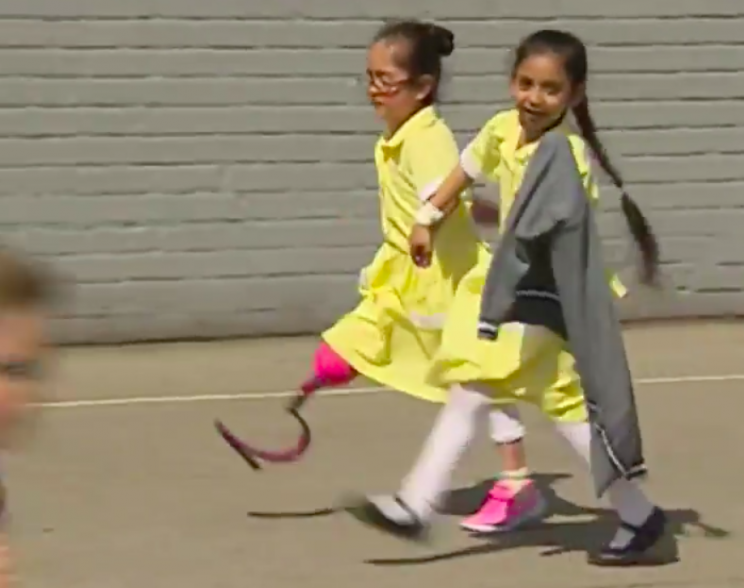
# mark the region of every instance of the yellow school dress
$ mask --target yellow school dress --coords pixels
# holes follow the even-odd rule
[[[498,403],[512,403],[519,399],[535,404],[553,419],[571,421],[586,420],[586,413],[581,386],[570,354],[563,339],[545,327],[512,323],[503,324],[495,341],[478,339],[477,328],[481,298],[490,264],[489,255],[480,257],[478,262],[460,283],[443,331],[442,341],[431,367],[428,378],[433,385],[448,388],[454,384],[481,382],[492,388],[494,400]],[[460,163],[465,172],[474,179],[482,177],[499,185],[501,226],[505,226],[505,221],[520,185],[530,157],[537,148],[538,142],[519,147],[521,129],[516,109],[496,114],[461,154]],[[589,199],[598,200],[598,188],[592,176],[588,153],[584,140],[564,124],[560,129],[568,135]],[[625,296],[625,290],[616,275],[610,275],[611,285],[616,296]]]
[[[488,258],[487,246],[480,240],[466,204],[460,204],[438,230],[432,262],[429,268],[418,268],[410,257],[408,239],[414,223],[414,215],[425,200],[432,196],[447,174],[459,163],[459,150],[452,132],[431,106],[415,114],[392,137],[379,139],[375,147],[375,162],[378,178],[383,243],[370,264],[361,271],[359,285],[361,300],[358,306],[320,336],[361,374],[384,385],[433,402],[444,402],[447,397],[446,391],[426,379],[432,359],[440,343],[443,324],[460,280],[483,258]]]

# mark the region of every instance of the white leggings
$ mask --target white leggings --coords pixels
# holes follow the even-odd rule
[[[497,444],[505,444],[517,442],[525,437],[525,428],[521,421],[519,411],[516,405],[506,405],[502,407],[491,409],[489,417],[490,438]]]
[[[449,486],[452,473],[476,434],[479,417],[490,409],[489,391],[476,383],[466,386],[453,386],[448,402],[440,411],[433,428],[422,449],[416,464],[403,482],[399,495],[420,517],[428,517],[438,505]],[[636,525],[641,524],[654,508],[636,484],[623,478],[613,484],[608,491],[610,501],[624,521]],[[558,431],[589,467],[590,461],[591,428],[588,422],[555,423]],[[513,419],[510,412],[502,411],[506,418]],[[492,412],[491,424],[493,427],[494,417]]]

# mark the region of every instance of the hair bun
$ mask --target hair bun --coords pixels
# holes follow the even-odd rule
[[[455,36],[452,31],[444,27],[434,24],[429,24],[429,30],[430,34],[435,41],[438,53],[444,57],[451,55],[453,53],[455,46]]]

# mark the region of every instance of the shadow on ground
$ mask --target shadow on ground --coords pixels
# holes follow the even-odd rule
[[[568,474],[538,474],[534,477],[548,503],[547,517],[542,523],[530,528],[479,540],[479,544],[458,550],[416,557],[387,559],[371,559],[366,562],[376,565],[391,566],[420,565],[494,553],[503,550],[524,547],[544,547],[543,556],[553,556],[571,552],[590,552],[608,540],[617,528],[617,520],[612,510],[603,508],[582,506],[566,500],[559,496],[552,487],[559,480],[568,478]],[[669,509],[667,513],[670,523],[668,542],[661,548],[671,561],[676,550],[676,539],[687,534],[688,526],[698,527],[706,538],[721,539],[730,536],[728,531],[702,522],[700,513],[692,509]],[[472,513],[479,507],[490,487],[492,480],[487,480],[474,486],[455,490],[450,493],[444,509],[445,514],[461,517]],[[550,522],[551,517],[574,518],[589,518],[591,520]]]
[[[524,547],[546,547],[541,556],[553,556],[571,552],[590,552],[607,540],[616,529],[617,521],[613,511],[605,508],[581,506],[564,499],[555,492],[553,485],[559,480],[569,478],[568,474],[535,474],[535,480],[542,491],[548,504],[546,519],[533,527],[488,538],[481,538],[477,545],[452,551],[415,557],[387,559],[368,559],[367,563],[380,566],[399,566],[427,564],[493,553],[503,550]],[[676,540],[687,535],[690,527],[699,529],[704,537],[711,539],[725,539],[731,534],[724,529],[705,523],[698,511],[691,509],[668,509],[667,514],[670,522],[669,545],[664,547],[664,551],[676,551]],[[463,517],[476,511],[481,504],[492,484],[492,480],[486,480],[473,486],[454,490],[449,495],[442,511],[445,515]],[[343,505],[302,511],[248,512],[249,517],[267,519],[311,519],[333,515],[343,511]],[[553,517],[590,519],[590,520],[550,522]]]

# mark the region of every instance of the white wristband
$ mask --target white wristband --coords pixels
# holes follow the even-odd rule
[[[431,226],[437,223],[444,217],[444,213],[430,202],[426,201],[417,211],[414,218],[416,224],[424,226]]]

